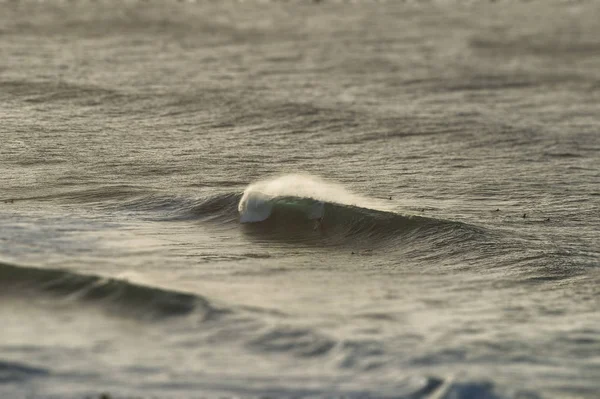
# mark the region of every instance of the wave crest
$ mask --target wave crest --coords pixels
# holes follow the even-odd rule
[[[322,204],[326,202],[370,208],[385,209],[383,205],[376,200],[372,200],[352,193],[339,184],[328,182],[318,177],[304,174],[291,174],[260,181],[249,185],[244,192],[238,206],[241,223],[264,221],[272,214],[274,203],[294,205],[293,198],[306,200],[302,205],[296,201],[297,209],[304,205],[307,209],[307,216],[313,220],[323,215]]]

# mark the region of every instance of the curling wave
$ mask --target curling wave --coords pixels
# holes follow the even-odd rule
[[[118,201],[107,201],[110,208],[129,212],[140,212],[144,218],[159,221],[198,221],[222,228],[239,229],[249,238],[264,241],[284,242],[292,244],[331,245],[371,248],[397,244],[418,243],[420,248],[428,250],[465,242],[488,233],[481,228],[460,222],[433,218],[401,214],[393,210],[391,201],[368,198],[352,193],[339,184],[329,182],[314,176],[294,174],[276,177],[249,184],[242,193],[230,192],[206,195],[200,197],[176,196],[162,192],[150,192],[127,187],[120,190],[114,187],[110,190],[113,196],[119,193]],[[92,192],[76,192],[65,197],[75,201],[95,199],[96,190]],[[460,247],[468,251],[470,247]]]
[[[238,204],[239,220],[243,223],[246,232],[266,238],[288,241],[309,241],[330,244],[354,244],[361,241],[371,247],[383,245],[409,238],[440,242],[448,244],[471,239],[482,234],[482,229],[462,223],[418,216],[407,216],[391,211],[382,201],[370,199],[350,193],[342,187],[311,176],[297,175],[288,175],[248,185]]]

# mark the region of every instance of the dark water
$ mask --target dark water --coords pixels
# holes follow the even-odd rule
[[[116,397],[320,397],[440,399],[501,398],[599,398],[600,391],[600,3],[592,1],[257,1],[139,2],[105,1],[0,1],[0,397],[15,398],[83,398],[107,392]]]

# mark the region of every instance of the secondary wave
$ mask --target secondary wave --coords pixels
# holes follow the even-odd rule
[[[184,293],[153,287],[140,285],[113,278],[108,278],[92,275],[79,274],[66,270],[26,267],[0,263],[0,294],[17,297],[34,293],[51,295],[55,297],[93,303],[110,309],[119,313],[145,318],[160,318],[186,315],[193,312],[201,314],[204,319],[211,319],[227,311],[216,307],[205,298],[201,296]]]

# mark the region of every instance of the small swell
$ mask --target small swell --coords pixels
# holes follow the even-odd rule
[[[248,345],[251,348],[260,352],[278,352],[290,354],[299,357],[312,357],[325,355],[336,345],[335,341],[323,335],[318,334],[308,329],[302,329],[287,327],[277,327],[263,334],[251,341]]]
[[[45,369],[28,365],[22,363],[10,362],[0,360],[0,383],[21,383],[29,379],[36,377],[43,377],[49,375],[49,371]]]
[[[202,218],[203,220],[207,220],[223,222],[237,222],[238,217],[237,212],[237,206],[241,196],[240,194],[230,193],[226,193],[200,200],[196,202],[183,212],[183,217],[196,218]]]
[[[2,295],[19,296],[28,296],[39,294],[47,294],[60,298],[83,302],[89,302],[105,307],[122,314],[146,318],[162,318],[176,316],[182,316],[192,313],[200,313],[204,320],[212,319],[229,311],[216,308],[206,299],[200,296],[136,284],[122,280],[91,275],[78,274],[66,270],[56,269],[47,269],[17,266],[0,263],[0,291]]]

